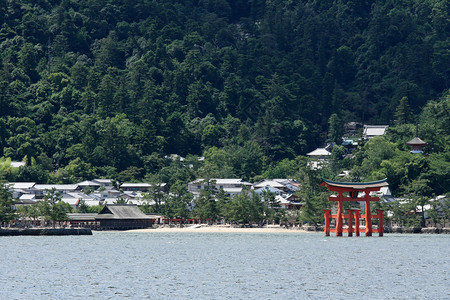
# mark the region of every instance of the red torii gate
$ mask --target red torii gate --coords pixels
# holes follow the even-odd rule
[[[356,236],[360,236],[360,219],[365,219],[365,236],[372,236],[372,232],[378,232],[379,236],[383,236],[383,210],[377,210],[379,214],[371,215],[370,204],[371,201],[379,201],[379,197],[370,197],[371,192],[379,191],[381,187],[388,186],[387,179],[384,179],[379,181],[355,183],[353,182],[338,182],[326,180],[322,181],[321,185],[326,187],[330,190],[338,193],[337,197],[335,196],[330,196],[328,201],[338,201],[338,211],[336,215],[332,215],[330,210],[325,210],[325,222],[324,231],[326,236],[330,236],[330,232],[335,232],[337,236],[342,236],[343,232],[347,232],[349,237],[353,235],[353,218],[355,221],[355,232]],[[360,215],[360,210],[348,210],[348,214],[343,214],[343,201],[365,201],[365,211],[364,215]],[[372,229],[372,219],[378,219],[379,221],[378,229]],[[336,227],[330,230],[330,219],[336,218]],[[348,218],[348,229],[343,229],[343,220]],[[358,198],[358,192],[364,192],[364,197]],[[344,196],[344,193],[348,193],[348,196]]]

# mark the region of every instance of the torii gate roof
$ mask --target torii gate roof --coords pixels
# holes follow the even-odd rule
[[[388,186],[387,179],[387,178],[378,181],[366,182],[339,182],[327,180],[323,179],[322,183],[320,184],[323,186],[331,187],[335,187],[349,189],[362,190],[374,188],[380,188],[386,186]]]

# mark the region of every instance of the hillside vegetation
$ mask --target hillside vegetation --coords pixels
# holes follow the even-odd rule
[[[197,177],[242,177],[250,180],[262,177],[294,176],[301,178],[306,165],[305,154],[328,141],[339,141],[343,123],[353,121],[369,124],[391,124],[389,135],[367,144],[352,158],[343,159],[343,149],[336,146],[332,165],[324,171],[329,179],[345,169],[351,169],[354,181],[387,176],[395,192],[403,193],[422,186],[432,187],[426,194],[448,192],[449,156],[450,2],[443,0],[380,1],[360,0],[319,1],[203,0],[198,1],[116,0],[0,0],[0,157],[4,156],[0,175],[9,181],[70,182],[97,177],[117,178],[121,181],[145,180],[150,181],[185,182]],[[415,136],[415,123],[419,123],[419,136],[428,143],[428,157],[410,156],[404,143]],[[15,171],[8,167],[8,160],[26,160],[27,166]],[[184,162],[163,158],[171,153],[188,157]]]

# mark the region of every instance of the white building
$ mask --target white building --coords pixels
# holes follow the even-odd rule
[[[94,179],[91,181],[99,184],[103,187],[108,187],[113,186],[113,183],[111,179],[100,179],[96,178],[98,179]]]
[[[385,134],[388,127],[388,125],[364,125],[363,138],[366,140],[370,139],[376,136],[381,136]]]
[[[35,194],[37,198],[42,198],[49,191],[53,189],[54,189],[58,192],[63,193],[68,193],[77,191],[81,188],[76,184],[35,184],[33,188],[34,194]]]
[[[332,154],[333,153],[329,152],[326,148],[318,148],[313,151],[306,154],[309,157],[313,159],[307,163],[307,166],[314,170],[320,169],[323,167],[328,165],[328,158],[330,158]]]
[[[195,197],[199,197],[200,191],[209,188],[216,192],[223,190],[224,192],[232,197],[242,193],[244,187],[251,188],[252,184],[241,179],[221,179],[215,178],[208,181],[204,179],[198,179],[189,183],[188,184],[188,191],[192,193]]]

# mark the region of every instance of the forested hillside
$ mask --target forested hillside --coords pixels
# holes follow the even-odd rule
[[[98,176],[116,178],[123,181],[157,178],[164,181],[188,180],[196,176],[225,176],[251,178],[262,174],[277,175],[276,168],[283,159],[288,159],[291,165],[303,155],[330,140],[329,125],[331,121],[395,125],[401,115],[401,98],[413,114],[399,123],[415,123],[429,101],[442,101],[441,113],[448,116],[448,100],[442,100],[450,84],[450,2],[445,0],[378,1],[362,0],[319,1],[261,0],[178,0],[0,0],[0,156],[27,161],[28,165],[8,179],[43,182],[73,182]],[[183,168],[181,162],[168,163],[163,157],[175,153],[187,157],[193,168]],[[206,156],[204,164],[200,169],[196,156]],[[440,118],[430,104],[427,114]],[[438,130],[448,136],[445,120]]]

